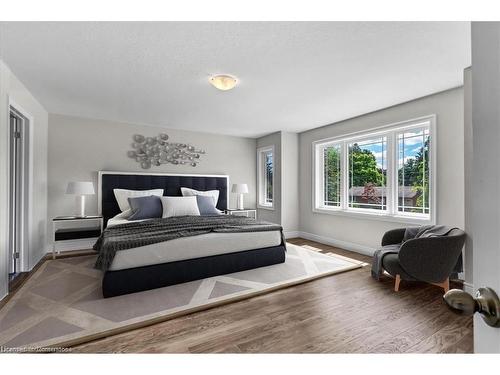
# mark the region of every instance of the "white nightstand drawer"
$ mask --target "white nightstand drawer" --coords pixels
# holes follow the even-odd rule
[[[225,214],[229,215],[238,216],[250,217],[256,219],[257,219],[256,210],[257,209],[241,209],[243,210],[235,209],[227,209],[226,211],[225,209]]]

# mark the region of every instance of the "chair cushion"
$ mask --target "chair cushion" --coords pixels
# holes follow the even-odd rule
[[[382,260],[382,266],[387,272],[393,276],[400,275],[403,280],[415,281],[416,279],[407,273],[401,266],[399,262],[399,258],[398,254],[386,254]]]

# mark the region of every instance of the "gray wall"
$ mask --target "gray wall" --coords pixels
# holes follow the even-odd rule
[[[316,213],[312,212],[312,141],[350,133],[427,115],[436,114],[437,118],[437,223],[464,227],[464,109],[463,88],[457,88],[372,113],[323,127],[300,133],[299,197],[300,201],[300,225],[301,231],[326,239],[334,239],[345,247],[368,252],[379,245],[383,233],[389,229],[406,226],[404,224]]]
[[[297,236],[299,229],[299,193],[298,189],[299,183],[299,137],[297,133],[281,132],[281,200],[282,204],[281,211],[281,219],[284,230],[287,237]]]
[[[284,132],[276,132],[264,137],[257,139],[257,148],[270,146],[273,145],[275,150],[274,159],[275,170],[274,173],[274,204],[273,209],[258,208],[258,219],[281,224],[287,238],[298,235],[299,226],[298,171],[299,162],[298,155],[298,142],[299,138],[298,133]]]
[[[255,139],[210,134],[168,129],[150,126],[129,124],[51,114],[49,118],[48,189],[48,200],[49,204],[48,219],[58,215],[74,214],[75,208],[74,197],[64,193],[68,181],[93,181],[97,191],[97,170],[140,172],[146,171],[203,174],[226,174],[230,176],[230,183],[248,183],[249,193],[244,196],[246,207],[256,207],[256,168],[255,155],[256,143]],[[173,142],[189,143],[206,151],[197,167],[173,165],[164,165],[144,171],[134,160],[127,157],[126,153],[130,148],[133,134],[143,134],[147,136],[156,136],[161,132],[167,133]],[[97,212],[97,195],[88,197],[86,209],[89,214]],[[230,194],[230,207],[236,207],[236,194]]]
[[[47,131],[48,113],[0,59],[0,189],[0,295],[0,299],[6,295],[8,286],[8,244],[7,240],[8,216],[8,143],[9,125],[8,121],[9,105],[9,98],[31,116],[33,120],[31,125],[32,137],[32,149],[33,169],[31,177],[32,193],[30,199],[32,203],[32,211],[29,215],[28,242],[29,251],[26,257],[27,267],[24,271],[31,270],[45,254],[47,210]]]
[[[257,149],[263,147],[274,145],[274,157],[273,161],[274,165],[274,184],[273,207],[272,209],[268,208],[258,208],[257,211],[258,219],[274,223],[281,224],[281,132],[276,132],[264,137],[257,139]],[[257,161],[257,155],[254,151],[254,161]]]

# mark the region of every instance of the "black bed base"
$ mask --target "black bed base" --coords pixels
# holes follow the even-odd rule
[[[191,281],[262,267],[285,262],[285,255],[286,249],[284,245],[279,246],[257,249],[240,252],[224,254],[167,263],[114,271],[106,271],[102,283],[102,289],[104,298],[112,297],[126,294],[148,290]]]

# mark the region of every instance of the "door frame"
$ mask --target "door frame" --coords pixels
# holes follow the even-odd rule
[[[33,203],[32,201],[33,191],[33,130],[34,120],[32,115],[21,106],[9,95],[8,100],[7,120],[9,125],[8,134],[9,140],[7,153],[9,158],[8,165],[8,175],[10,179],[11,168],[10,157],[11,157],[10,140],[11,135],[10,122],[10,114],[13,110],[17,116],[21,116],[24,120],[23,129],[22,156],[23,154],[23,174],[22,179],[23,189],[23,193],[21,205],[21,217],[22,239],[20,249],[19,264],[19,268],[18,272],[28,272],[30,268],[29,258],[31,243]],[[10,271],[9,265],[11,253],[7,251],[7,278]],[[11,192],[9,182],[7,189],[9,200]],[[10,226],[8,232],[8,244],[10,244]],[[9,207],[9,223],[11,214]]]

